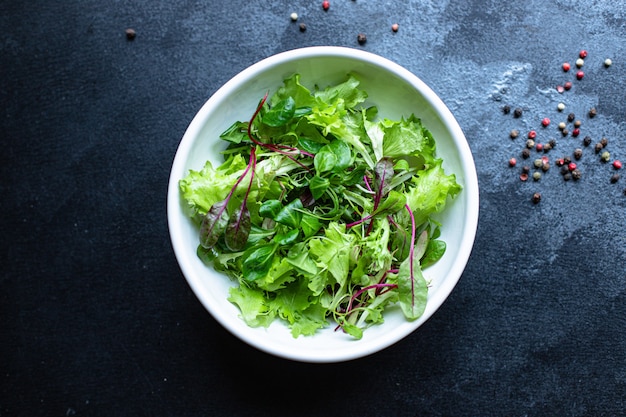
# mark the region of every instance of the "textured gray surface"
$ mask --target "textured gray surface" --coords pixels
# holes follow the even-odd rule
[[[626,170],[616,185],[609,182],[614,170],[587,147],[579,164],[582,180],[565,182],[554,165],[538,182],[518,180],[523,161],[520,155],[528,130],[535,129],[541,142],[555,136],[558,146],[545,155],[551,158],[571,154],[585,136],[608,137],[610,154],[626,163],[626,6],[616,1],[406,1],[334,0],[326,13],[318,1],[136,1],[0,2],[0,92],[3,150],[0,157],[1,260],[0,323],[0,416],[101,415],[347,416],[354,415],[624,416],[626,392],[626,195]],[[234,74],[266,56],[292,48],[313,45],[343,45],[375,52],[411,70],[437,92],[459,120],[474,154],[481,191],[480,220],[475,247],[463,277],[441,310],[411,337],[372,357],[333,366],[306,365],[275,359],[245,346],[221,328],[198,303],[182,277],[169,246],[165,214],[165,194],[171,160],[184,130],[204,101]],[[555,126],[571,111],[583,122],[579,138],[561,138]],[[559,69],[564,60],[573,64],[581,48],[589,52],[581,82]],[[503,105],[524,108],[521,119],[501,113]],[[572,79],[574,88],[560,95],[554,87]],[[123,35],[127,27],[136,28],[137,38],[130,43]],[[534,191],[543,194],[539,205],[529,202]],[[368,35],[365,46],[355,42],[358,32]],[[599,115],[591,120],[585,114],[594,105]],[[523,135],[512,141],[507,134],[517,128]],[[544,130],[539,121],[549,116],[553,123]],[[514,155],[519,165],[510,169],[506,161]],[[568,106],[562,114],[555,109],[560,100]],[[288,18],[293,11],[301,16],[296,24]],[[614,60],[610,69],[603,66],[605,57]],[[401,26],[396,34],[389,29],[394,22]],[[307,23],[306,33],[298,30],[299,22]]]

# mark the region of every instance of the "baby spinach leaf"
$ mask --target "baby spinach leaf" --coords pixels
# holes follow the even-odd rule
[[[278,214],[282,210],[283,206],[279,200],[268,200],[263,202],[259,209],[259,215],[263,217],[268,217],[266,218],[274,219]]]
[[[298,240],[299,236],[299,230],[297,229],[293,229],[283,234],[276,234],[273,239],[273,241],[277,243],[281,246],[284,246],[292,244]]]
[[[421,260],[422,267],[425,268],[432,265],[442,258],[445,252],[447,246],[445,241],[435,239],[429,241],[426,251],[424,255]]]
[[[276,215],[273,219],[277,222],[293,228],[298,228],[303,214],[299,211],[304,207],[300,199],[298,197],[292,201],[283,207]]]
[[[280,101],[264,114],[262,118],[262,122],[268,126],[273,127],[278,127],[283,126],[289,122],[294,116],[296,108],[294,99],[292,97],[288,97]]]
[[[313,197],[317,200],[325,193],[328,188],[330,184],[329,179],[325,178],[315,175],[309,182],[309,188]]]
[[[279,245],[275,242],[259,245],[253,247],[245,251],[243,255],[242,270],[243,277],[248,281],[254,281],[265,276],[271,267],[274,256]]]
[[[315,155],[314,162],[314,167],[318,173],[322,173],[332,171],[337,163],[337,157],[326,145]]]

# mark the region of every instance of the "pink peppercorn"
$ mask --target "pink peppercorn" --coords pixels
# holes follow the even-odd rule
[[[585,59],[586,58],[588,54],[586,50],[581,50],[579,54],[579,57],[583,59]]]
[[[536,146],[536,150],[540,152],[543,150],[543,144],[541,143],[537,143]]]
[[[580,80],[584,77],[584,72],[581,70],[576,73],[576,77],[579,81]]]
[[[536,138],[536,132],[534,130],[530,130],[532,131],[529,131],[528,136],[529,139],[533,139]]]
[[[516,160],[515,158],[510,158],[509,161],[509,166],[513,167],[515,166],[517,161]]]
[[[391,26],[393,32],[397,32],[399,29],[399,24],[397,23],[392,24],[392,28]]]
[[[620,169],[622,168],[622,164],[621,161],[617,160],[616,159],[613,163],[613,167],[616,169]]]
[[[580,129],[578,128],[576,128],[572,130],[572,136],[577,137],[580,133]]]
[[[328,10],[330,6],[330,2],[328,0],[325,0],[322,2],[322,6],[325,11],[327,11]]]
[[[569,71],[571,67],[569,63],[567,62],[566,62],[562,64],[562,68],[564,72],[565,72]]]
[[[569,82],[564,83],[564,89],[566,90],[570,90],[572,86],[572,83],[568,81]]]
[[[546,118],[543,119],[542,122],[541,122],[544,127],[547,127],[550,123],[550,119],[546,117]]]
[[[568,170],[570,171],[574,171],[577,167],[577,166],[574,162],[570,162],[568,165]]]
[[[543,156],[541,159],[544,164],[549,162],[549,157],[547,156]]]
[[[559,84],[556,88],[557,92],[559,93],[563,93],[564,91],[564,87],[560,85]]]

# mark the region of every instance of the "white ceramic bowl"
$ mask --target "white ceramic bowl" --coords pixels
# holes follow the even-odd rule
[[[464,270],[474,242],[478,219],[478,182],[472,154],[461,129],[452,114],[434,92],[412,73],[387,59],[361,50],[339,47],[310,47],[280,53],[252,65],[231,79],[208,100],[191,122],[181,141],[172,166],[167,200],[168,222],[173,248],[183,274],[197,297],[217,321],[240,339],[265,352],[288,359],[314,363],[346,361],[375,353],[397,342],[417,329],[440,307],[456,285]],[[367,103],[379,106],[379,116],[395,119],[414,113],[434,135],[446,172],[455,174],[463,189],[437,217],[442,223],[441,238],[447,242],[447,251],[441,260],[424,271],[425,278],[432,281],[425,313],[417,321],[407,321],[398,308],[388,312],[383,324],[365,329],[363,339],[357,340],[335,330],[333,325],[313,336],[293,338],[285,325],[277,321],[268,328],[250,328],[240,319],[238,308],[227,300],[228,289],[234,282],[208,267],[196,256],[198,231],[184,213],[178,183],[191,169],[200,170],[208,158],[215,164],[221,163],[219,152],[226,144],[217,137],[236,120],[249,120],[263,94],[274,92],[288,76],[299,72],[303,84],[312,87],[315,82],[322,87],[343,81],[348,72],[355,73],[369,97]]]

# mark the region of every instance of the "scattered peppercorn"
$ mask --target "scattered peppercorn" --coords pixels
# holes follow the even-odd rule
[[[534,204],[538,204],[540,202],[541,198],[541,194],[537,192],[535,192],[532,197],[532,201]]]
[[[565,122],[560,122],[558,126],[559,129],[562,130],[566,128],[566,126]]]
[[[574,171],[577,167],[577,166],[574,162],[570,162],[568,165],[569,172],[570,171]]]
[[[616,169],[617,170],[622,168],[622,164],[620,160],[614,160],[613,165],[614,169]]]
[[[393,32],[397,32],[399,29],[399,25],[398,23],[394,23],[391,28]]]
[[[603,162],[608,162],[610,159],[610,153],[608,151],[604,151],[601,155],[601,158]]]
[[[563,159],[563,163],[566,165],[567,165],[571,162],[571,158],[569,156],[565,156]]]
[[[544,172],[546,172],[550,169],[550,165],[549,162],[543,162],[541,168]]]
[[[545,146],[541,143],[537,143],[535,149],[539,152],[543,151],[544,147]]]
[[[548,144],[549,144],[551,148],[555,148],[557,144],[556,140],[553,138],[549,140]]]
[[[517,161],[516,160],[515,158],[510,158],[509,161],[509,166],[512,167],[516,166]]]
[[[570,132],[566,129],[563,129],[562,132],[562,136],[564,136],[564,137],[568,135],[569,133]]]
[[[564,87],[560,85],[559,84],[556,88],[557,92],[559,93],[563,93],[564,91]]]
[[[576,60],[576,66],[579,68],[583,67],[584,63],[584,60],[581,58],[580,58]]]
[[[565,108],[565,104],[561,102],[559,104],[558,102],[557,109],[559,111],[563,111]]]
[[[562,68],[564,72],[565,72],[569,71],[571,67],[569,63],[568,62],[565,62],[562,64]]]
[[[513,114],[515,118],[518,118],[522,116],[523,112],[524,111],[520,108],[515,108]]]
[[[536,131],[532,130],[528,132],[528,138],[531,139],[535,139],[537,134],[536,135]]]
[[[572,136],[576,137],[579,136],[580,132],[580,129],[578,128],[574,128],[572,132]]]
[[[578,169],[576,169],[571,172],[571,174],[572,178],[577,181],[578,180],[581,178],[582,174],[580,170]]]
[[[584,75],[584,73],[581,69],[580,71],[577,71],[576,76],[577,79],[579,80],[583,79]]]
[[[569,82],[565,82],[563,87],[564,87],[565,90],[570,90],[572,86],[572,83],[568,81]]]
[[[579,57],[583,59],[587,57],[587,53],[588,54],[586,50],[581,50],[579,53]]]
[[[550,142],[549,142],[543,145],[543,151],[546,152],[550,151],[552,148],[552,146]]]
[[[583,140],[583,145],[587,147],[588,146],[591,144],[592,140],[590,136],[585,136]]]
[[[358,43],[362,45],[366,43],[367,39],[365,34],[361,33],[360,32],[357,36],[357,39]]]
[[[526,165],[522,167],[522,173],[528,174],[530,171],[530,167],[527,165]]]
[[[305,23],[300,23],[299,28],[301,32],[305,32],[307,28]]]
[[[298,19],[298,14],[294,12],[295,13],[291,13],[290,17],[292,21],[297,21]]]
[[[534,148],[535,144],[534,140],[530,139],[529,138],[526,142],[526,146],[529,150],[530,149]]]
[[[608,139],[605,137],[603,137],[600,142],[603,147],[606,147],[608,144]]]
[[[569,113],[567,117],[568,122],[573,122],[575,119],[575,114],[573,113]]]
[[[597,111],[595,107],[593,107],[589,110],[588,114],[590,118],[592,118],[596,116],[597,115]]]
[[[541,159],[535,159],[533,163],[535,168],[540,168],[542,166],[543,162]]]
[[[513,139],[517,138],[519,134],[519,131],[514,129],[510,132],[509,137],[510,135],[511,139]]]
[[[610,182],[612,183],[616,183],[619,179],[619,174],[616,173],[611,176]]]
[[[582,156],[583,152],[582,149],[578,148],[574,150],[573,155],[576,160],[579,160]]]
[[[564,159],[562,158],[557,158],[555,162],[557,166],[563,166],[564,164]]]
[[[595,147],[594,148],[596,153],[598,153],[603,149],[603,145],[600,143],[596,143]]]
[[[537,171],[535,172],[534,172],[532,176],[534,181],[539,181],[541,178],[541,173]]]
[[[129,28],[125,30],[125,33],[127,40],[134,40],[136,37],[136,31],[134,30],[135,29]]]
[[[519,177],[521,181],[526,182],[528,178],[528,174],[525,173],[521,173]]]
[[[502,110],[505,115],[509,114],[511,109],[509,105],[504,105],[506,106],[503,106]]]
[[[543,118],[541,124],[542,122],[542,126],[546,127],[550,125],[550,119],[546,117],[547,118]]]
[[[528,148],[524,148],[522,151],[522,156],[525,160],[526,159],[530,156],[530,150]]]
[[[612,64],[612,60],[610,58],[606,58],[608,59],[605,59],[604,63],[605,67],[609,68]]]
[[[328,10],[330,6],[330,2],[328,0],[325,0],[322,2],[322,6],[325,11],[327,11]]]

